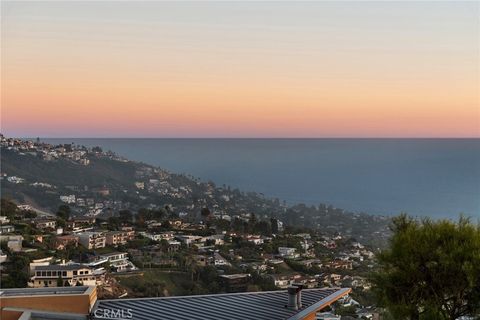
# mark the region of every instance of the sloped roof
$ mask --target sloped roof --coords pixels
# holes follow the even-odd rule
[[[273,320],[287,319],[291,320],[302,319],[307,315],[320,309],[332,303],[350,291],[348,288],[321,288],[317,289],[302,289],[302,308],[298,310],[287,309],[288,294],[286,290],[277,291],[255,292],[186,296],[177,296],[173,297],[103,300],[97,301],[94,309],[97,315],[101,315],[104,309],[117,310],[130,310],[135,320],[204,320],[208,319],[223,320]],[[102,319],[98,317],[93,319]]]

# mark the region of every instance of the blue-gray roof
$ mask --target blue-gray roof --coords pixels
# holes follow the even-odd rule
[[[134,320],[204,320],[208,319],[223,320],[260,320],[301,319],[308,314],[335,301],[347,293],[351,289],[334,288],[302,289],[302,310],[293,310],[286,308],[288,294],[286,290],[276,291],[220,294],[155,298],[122,299],[112,300],[98,300],[95,306],[96,315],[100,315],[104,309],[116,310],[130,310]]]

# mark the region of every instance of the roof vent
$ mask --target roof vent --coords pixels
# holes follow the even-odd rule
[[[298,288],[296,296],[297,304],[298,309],[302,308],[302,301],[301,292],[304,286],[303,284],[299,283],[295,283],[291,285],[294,286]]]
[[[299,288],[296,286],[292,286],[294,285],[287,287],[288,293],[288,303],[287,307],[290,309],[294,310],[298,310],[299,309],[298,302],[298,296]]]

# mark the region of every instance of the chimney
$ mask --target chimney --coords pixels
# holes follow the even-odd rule
[[[298,310],[298,298],[297,300],[298,287],[292,285],[287,288],[288,292],[288,303],[287,307],[290,309],[294,310]]]
[[[294,286],[298,288],[297,291],[296,297],[297,299],[297,305],[298,309],[302,308],[302,301],[301,292],[303,288],[304,285],[300,283],[295,283],[291,285]]]

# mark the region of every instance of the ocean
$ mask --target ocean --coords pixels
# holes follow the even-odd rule
[[[220,186],[225,184],[246,191],[256,191],[268,197],[276,197],[291,204],[302,203],[313,205],[324,203],[350,211],[390,215],[406,212],[412,215],[457,219],[461,213],[480,220],[480,139],[153,139],[62,138],[58,139],[42,139],[42,141],[52,143],[72,143],[89,146],[100,146],[113,151],[131,160],[135,160],[158,166],[173,172],[190,174],[206,181],[210,180]]]

